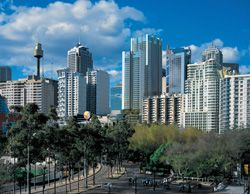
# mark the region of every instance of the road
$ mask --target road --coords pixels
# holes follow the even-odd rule
[[[91,190],[83,191],[84,185],[84,180],[81,180],[79,184],[81,193],[83,194],[87,193],[92,194],[109,194],[107,193],[116,194],[134,194],[132,193],[141,194],[148,194],[152,193],[157,194],[161,194],[165,193],[174,194],[181,193],[179,192],[180,186],[176,184],[171,184],[170,189],[166,190],[161,186],[156,187],[154,192],[153,186],[143,186],[142,180],[149,179],[153,180],[153,175],[144,175],[139,173],[139,169],[137,165],[133,164],[126,164],[125,166],[127,170],[125,174],[119,178],[113,179],[107,178],[109,169],[107,166],[102,166],[101,170],[96,174],[96,185],[100,185],[93,189],[92,182],[92,176],[89,177],[88,180]],[[56,192],[60,194],[64,194],[69,193],[74,190],[74,193],[76,193],[78,189],[77,177],[75,177],[75,182],[71,183],[71,187],[68,183],[67,187],[62,183],[58,183],[61,181],[57,181],[57,185]],[[192,193],[201,194],[211,193],[211,188],[204,188],[200,189],[192,189]],[[128,182],[130,177],[137,177],[137,182],[136,187]],[[45,194],[53,194],[54,192],[53,183],[51,183],[52,186],[49,190],[46,185]],[[32,193],[37,194],[42,194],[41,187],[40,190],[38,188],[36,191],[32,190]],[[112,187],[110,189],[104,185],[107,183],[112,183]],[[156,181],[158,180],[162,180],[162,177],[156,177]],[[227,189],[225,193],[233,193],[228,190]],[[241,188],[237,188],[237,191],[241,191]],[[187,193],[187,189],[186,191],[182,193]]]
[[[151,187],[147,186],[143,186],[142,181],[146,178],[152,179],[153,181],[153,177],[152,175],[148,175],[146,176],[139,173],[139,169],[138,166],[129,164],[131,165],[126,165],[127,173],[119,178],[120,179],[112,179],[104,178],[99,180],[102,182],[98,182],[98,184],[111,182],[112,184],[110,191],[111,194],[131,194],[135,193],[140,194],[148,194],[152,193],[157,194],[169,193],[174,194],[180,193],[179,190],[179,185],[171,185],[170,187],[170,191],[169,189],[167,190],[162,187],[159,186],[155,188],[155,192],[152,186]],[[82,192],[82,194],[84,193],[93,194],[105,194],[109,193],[109,188],[104,186],[102,186],[86,192]],[[193,193],[201,194],[210,193],[211,190],[207,188],[205,190],[205,187],[202,191],[202,189],[198,190],[192,190],[192,194]],[[136,176],[137,178],[137,185],[136,189],[134,185],[129,185],[129,179],[130,177],[134,177]],[[156,181],[162,180],[162,178],[158,177],[156,177]]]

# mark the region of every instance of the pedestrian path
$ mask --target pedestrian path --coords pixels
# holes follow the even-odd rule
[[[70,182],[64,178],[63,180],[56,181],[56,190],[65,190],[65,189],[67,185],[67,189],[72,191],[67,192],[69,193],[75,191],[76,194],[78,191],[78,173],[73,176],[73,177],[70,181]],[[50,183],[50,186],[46,186],[45,190],[45,193],[53,193],[54,191],[55,186],[54,183]],[[32,189],[32,193],[37,194],[42,192],[43,190],[42,186],[41,188],[40,186],[39,189]],[[79,173],[81,174],[79,177],[79,182],[82,182],[83,179],[84,181],[84,177],[82,171]],[[95,171],[95,173],[98,173],[101,169],[102,167],[99,163]],[[93,176],[93,170],[92,168],[89,170],[88,179]],[[83,189],[84,191],[82,183],[81,184],[79,183],[79,192],[81,187],[82,191]],[[90,187],[91,189],[91,186]]]
[[[224,191],[216,192],[214,193],[219,194],[244,194],[244,187],[242,186],[228,186]]]

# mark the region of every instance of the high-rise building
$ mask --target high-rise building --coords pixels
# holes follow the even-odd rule
[[[219,90],[220,76],[217,70],[221,70],[222,60],[222,54],[220,50],[214,46],[212,46],[203,51],[203,61],[198,63],[188,65],[187,79],[185,86],[185,98],[184,121],[184,127],[194,127],[208,132],[211,131],[219,132]]]
[[[107,72],[100,70],[93,70],[87,72],[87,110],[94,114],[99,115],[106,115],[110,112],[109,107],[109,89],[110,85],[109,82],[109,75]]]
[[[122,84],[117,84],[117,85],[111,88],[111,101],[110,99],[111,103],[110,103],[111,105],[111,110],[121,110],[122,94]]]
[[[249,127],[250,125],[250,75],[226,75],[222,80],[221,78],[220,87],[220,112],[219,116],[220,120],[219,133],[223,133],[229,130]]]
[[[0,82],[3,82],[11,80],[11,68],[7,66],[0,66]]]
[[[223,55],[220,49],[219,49],[214,45],[212,43],[212,45],[207,48],[207,49],[203,51],[202,56],[202,61],[213,60],[215,60],[216,63],[222,65],[223,61]]]
[[[39,106],[39,111],[44,113],[48,113],[51,106],[57,106],[57,81],[55,80],[49,79],[47,78],[37,79],[37,76],[28,76],[28,78],[26,79],[22,79],[18,80],[8,81],[4,83],[0,83],[0,94],[6,98],[8,107],[13,106],[23,106],[27,104],[28,103],[35,103]]]
[[[71,71],[69,68],[64,68],[66,69],[61,69],[57,71],[58,75],[58,116],[63,120],[64,120],[68,117],[72,116],[76,116],[79,114],[83,115],[84,111],[86,111],[86,80],[82,73],[76,72]]]
[[[170,49],[168,46],[166,53],[166,92],[170,94],[179,93],[180,93],[184,94],[185,88],[185,81],[187,78],[187,65],[191,63],[191,51],[190,49],[182,48]]]
[[[166,92],[166,69],[163,68],[162,71],[162,94],[166,94],[167,90]]]
[[[162,41],[158,38],[147,34],[143,36],[131,39],[131,50],[128,52],[123,51],[122,56],[122,109],[127,109],[142,110],[142,105],[143,97],[158,95],[160,95],[162,91]]]
[[[90,70],[92,70],[93,66],[92,54],[90,53],[88,48],[86,47],[85,47],[79,43],[77,45],[68,51],[68,55],[67,60],[69,69],[73,72],[77,72],[81,73],[85,76],[87,71]]]
[[[175,124],[179,127],[182,127],[182,123],[183,101],[183,95],[179,94],[175,94],[173,95],[166,95],[156,96],[144,98],[143,103],[142,122],[148,123],[148,124],[152,123],[171,124]]]

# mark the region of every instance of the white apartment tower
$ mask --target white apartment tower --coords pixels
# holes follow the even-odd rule
[[[225,75],[225,76],[222,80],[221,78],[220,87],[220,122],[219,133],[223,133],[229,130],[236,129],[245,128],[250,126],[250,75]]]
[[[44,113],[48,113],[51,106],[57,106],[57,81],[45,78],[37,79],[37,77],[35,76],[30,76],[26,79],[22,79],[10,81],[7,81],[3,83],[0,83],[0,94],[6,98],[8,107],[13,106],[24,106],[29,103],[34,103],[38,105],[39,109],[40,112]]]
[[[142,110],[142,102],[144,97],[152,96],[156,95],[160,95],[162,90],[162,42],[159,38],[146,34],[147,35],[131,39],[131,49],[127,52],[123,51],[122,54],[122,109],[127,109]]]
[[[110,113],[109,106],[109,89],[110,85],[109,74],[106,72],[102,70],[93,70],[87,72],[87,110],[94,114],[99,115],[106,115]]]
[[[69,68],[64,68],[66,69],[61,69],[57,71],[58,75],[58,116],[63,119],[64,119],[71,116],[75,116],[79,114],[83,114],[86,109],[86,80],[82,73],[76,72],[71,71]]]
[[[203,61],[198,63],[188,65],[187,78],[185,85],[185,97],[184,120],[184,127],[194,127],[202,130],[207,132],[214,131],[219,132],[219,90],[220,76],[218,72],[221,68],[222,64],[222,54],[219,49],[212,45],[204,51],[202,57]]]

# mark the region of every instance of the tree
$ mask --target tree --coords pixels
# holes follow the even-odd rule
[[[80,155],[81,154],[77,149],[75,145],[75,143],[79,137],[79,133],[80,127],[74,117],[70,117],[67,121],[66,125],[64,126],[58,131],[59,135],[58,149],[56,153],[57,156],[59,160],[59,164],[62,168],[64,166],[69,173],[68,179],[70,184],[70,191],[71,189],[71,178],[72,170],[74,169],[74,165],[79,161]]]
[[[8,134],[8,149],[10,154],[11,152],[13,157],[18,158],[18,164],[20,168],[25,168],[26,164],[34,163],[38,161],[42,161],[43,159],[42,151],[43,143],[43,137],[39,135],[41,135],[45,125],[48,119],[46,115],[38,112],[38,105],[31,103],[22,108],[18,108],[20,119],[16,123],[10,130]],[[27,169],[30,173],[30,164]],[[28,178],[30,181],[30,174]]]
[[[43,156],[44,160],[45,160],[47,156],[49,160],[48,167],[48,180],[50,183],[50,169],[51,159],[55,160],[54,161],[54,176],[56,173],[56,162],[58,158],[57,157],[57,153],[60,149],[60,146],[62,146],[60,143],[60,138],[58,121],[59,117],[58,119],[57,113],[55,107],[51,107],[48,114],[48,119],[45,126],[43,131],[40,132],[44,133],[41,135],[45,138],[44,139],[42,151],[43,151]]]
[[[122,161],[127,157],[129,145],[129,141],[128,139],[133,135],[134,131],[130,126],[125,120],[121,120],[115,125],[107,130],[107,137],[110,141],[109,140],[109,145],[107,148],[107,154],[109,162],[111,167],[111,172],[112,170],[113,163],[114,161],[117,165],[117,170],[121,171]]]
[[[222,179],[226,177],[230,178],[232,174],[232,169],[236,167],[237,163],[240,163],[242,153],[245,151],[250,149],[250,145],[249,130],[234,131],[230,131],[224,134],[219,135],[214,133],[203,134],[198,132],[194,129],[188,129],[188,131],[183,131],[180,138],[178,142],[174,142],[167,148],[165,153],[165,157],[177,172],[186,176],[211,177],[218,179]]]

